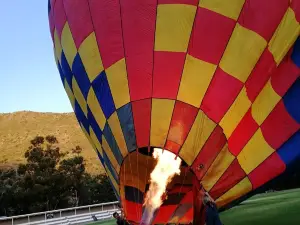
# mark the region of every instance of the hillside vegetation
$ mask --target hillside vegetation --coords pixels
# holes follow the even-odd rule
[[[62,152],[70,152],[69,156],[72,156],[71,149],[78,145],[83,149],[82,154],[86,162],[86,167],[87,171],[93,174],[97,174],[104,171],[93,149],[81,130],[74,113],[41,113],[25,111],[12,113],[0,114],[0,168],[14,167],[21,163],[25,162],[24,154],[30,144],[30,140],[31,140],[38,135],[42,136],[53,135],[58,139],[59,143],[58,145]]]

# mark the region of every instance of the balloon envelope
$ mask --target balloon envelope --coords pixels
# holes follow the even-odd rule
[[[196,210],[195,194],[202,185],[216,201],[219,207],[223,207],[253,191],[284,172],[294,163],[299,162],[300,152],[300,41],[298,37],[300,29],[300,4],[298,0],[190,0],[50,0],[48,8],[51,34],[53,39],[55,58],[62,82],[81,127],[97,154],[109,177],[116,194],[124,207],[126,217],[133,223],[139,223],[143,210],[143,200],[149,185],[149,176],[155,164],[151,156],[152,147],[159,147],[173,152],[182,159],[181,173],[168,186],[168,196],[161,208],[155,214],[153,223],[190,223],[200,210]]]

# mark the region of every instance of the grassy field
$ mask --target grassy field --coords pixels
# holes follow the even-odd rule
[[[283,191],[257,195],[249,199],[241,204],[222,213],[221,214],[221,219],[224,225],[300,225],[300,188],[295,190]],[[92,224],[114,225],[117,223],[113,220],[109,221]]]
[[[224,212],[221,215],[222,222],[226,225],[228,224],[233,225],[253,225],[251,224],[260,225],[300,225],[300,189],[296,190],[292,190],[274,193],[263,194],[257,195],[244,202],[238,206]]]

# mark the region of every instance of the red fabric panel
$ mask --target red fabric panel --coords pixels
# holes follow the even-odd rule
[[[242,168],[241,167],[237,159],[236,158],[233,162],[225,172],[214,186],[209,192],[212,197],[212,198],[216,199],[226,192],[234,186],[243,179],[246,175]]]
[[[190,191],[191,191],[192,187],[193,186],[187,186],[180,184],[179,184],[175,186],[169,191],[168,190],[168,194],[177,193],[186,193]]]
[[[283,96],[299,76],[300,73],[300,69],[295,65],[291,59],[289,53],[282,62],[277,69],[272,75],[271,79],[271,83],[273,88],[276,92],[278,95]]]
[[[204,176],[206,172],[226,143],[226,138],[221,127],[217,126],[212,133],[208,139],[200,152],[196,158],[192,165],[192,168],[194,172],[198,179],[199,181]],[[201,165],[205,166],[201,169],[199,169],[199,165]]]
[[[237,156],[241,151],[257,130],[259,126],[253,118],[251,112],[251,108],[250,108],[241,121],[232,134],[228,140],[228,144],[230,152],[234,155]]]
[[[286,110],[286,109],[282,100],[281,100],[270,114],[266,119],[261,126],[261,128],[263,135],[265,139],[272,148],[277,149],[287,140],[300,128],[300,124],[297,123],[290,115]]]
[[[131,221],[140,222],[141,218],[142,206],[142,204],[140,204],[125,200],[125,204],[123,201],[123,207],[125,215],[127,220]]]
[[[182,146],[172,141],[168,140],[167,140],[165,144],[165,147],[163,147],[167,150],[176,154],[178,153],[181,147]]]
[[[149,145],[150,128],[151,112],[151,99],[145,99],[140,101],[132,102],[133,121],[134,120],[135,131],[137,142],[137,146],[140,147],[144,147]]]
[[[89,4],[92,18],[96,36],[100,51],[103,65],[105,69],[109,67],[124,57],[124,52],[122,35],[121,24],[120,9],[119,0],[108,0],[104,1],[94,0],[89,0]]]
[[[197,6],[199,1],[200,0],[158,0],[158,4],[182,4],[193,5]]]
[[[120,0],[121,6],[122,20],[123,36],[129,84],[131,100],[132,101],[151,97],[152,85],[153,54],[154,44],[155,28],[157,0]]]
[[[285,163],[281,160],[279,155],[276,153],[274,153],[248,175],[249,178],[252,184],[254,190],[272,179],[276,177],[285,171],[286,167]]]
[[[193,191],[191,190],[188,192],[187,193],[183,199],[182,198],[181,204],[188,203],[193,203]],[[191,186],[190,189],[192,188]]]
[[[236,22],[233,20],[207,9],[199,7],[197,11],[189,45],[188,52],[191,55],[201,60],[215,64],[218,64],[222,56],[230,37],[233,30]]]
[[[153,221],[152,220],[152,224],[159,223],[167,223],[176,209],[178,205],[166,205],[168,206],[164,206],[160,207]]]
[[[273,0],[271,1],[253,0],[246,1],[239,17],[238,22],[240,24],[244,27],[249,29],[257,33],[261,36],[265,38],[267,41],[270,40],[273,34],[285,13],[289,5],[290,0]]]
[[[300,20],[300,1],[298,0],[292,0],[291,3],[291,7],[294,11],[296,16],[297,21],[299,22]]]
[[[91,19],[90,11],[88,1],[76,0],[64,0],[64,6],[69,25],[72,32],[73,37],[75,44],[77,48],[78,49],[81,44],[88,35],[93,32],[93,25]]]
[[[211,119],[217,123],[220,121],[232,104],[239,93],[243,86],[243,83],[234,77],[221,70],[221,68],[217,68],[217,70],[212,80],[203,100],[201,107],[200,107]]]
[[[200,184],[199,179],[198,181],[196,177],[193,177],[193,215],[192,219],[194,220],[192,221],[194,225],[200,225],[204,224],[204,223],[203,219],[206,218],[203,216],[204,210],[202,202],[202,197],[203,199],[204,192]]]
[[[271,72],[275,70],[276,68],[276,64],[274,60],[273,56],[268,49],[269,48],[266,48],[249,77],[245,84],[246,89],[249,100],[253,102],[263,88],[266,83],[271,75]]]
[[[66,15],[64,9],[63,0],[56,0],[56,1],[54,5],[54,21],[55,25],[59,38],[61,38],[61,34],[64,26],[67,20]]]
[[[176,101],[170,126],[169,134],[167,139],[180,145],[182,145],[184,142],[193,124],[195,119],[198,112],[197,108],[188,104],[178,101]],[[173,153],[177,154],[178,152],[173,151]]]
[[[154,61],[153,84],[153,92],[152,96],[156,98],[163,98],[176,99],[183,69],[184,64],[185,60],[185,53],[177,52],[162,52],[156,51],[154,54]]]

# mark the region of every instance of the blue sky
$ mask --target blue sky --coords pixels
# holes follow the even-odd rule
[[[0,15],[0,26],[1,30],[0,41],[0,113],[26,110],[42,112],[72,112],[71,106],[63,88],[55,63],[53,53],[53,47],[48,24],[47,4],[47,0],[1,0]]]

